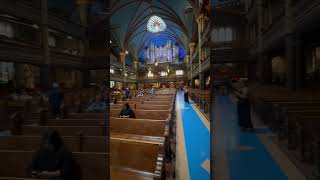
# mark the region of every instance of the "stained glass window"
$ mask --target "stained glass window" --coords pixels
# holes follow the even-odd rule
[[[147,23],[147,30],[152,33],[158,33],[162,32],[166,30],[166,24],[163,19],[158,16],[154,15],[150,17]]]

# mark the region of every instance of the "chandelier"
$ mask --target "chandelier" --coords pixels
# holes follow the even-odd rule
[[[147,30],[152,33],[158,33],[162,32],[166,30],[166,24],[163,19],[158,16],[154,15],[150,17],[147,23]]]

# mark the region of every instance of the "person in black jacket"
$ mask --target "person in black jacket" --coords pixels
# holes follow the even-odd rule
[[[49,179],[53,178],[67,180],[71,180],[75,178],[76,171],[76,165],[73,159],[71,151],[65,146],[60,136],[57,131],[47,131],[43,138],[43,142],[41,146],[38,151],[34,155],[31,166],[31,173],[33,177]]]
[[[64,96],[57,83],[54,83],[52,88],[48,95],[50,107],[51,107],[52,115],[53,113],[54,118],[59,118],[59,115],[61,115],[61,113],[60,109],[63,103]]]
[[[125,103],[120,113],[120,117],[127,118],[136,118],[135,115],[134,111],[132,110],[129,104],[130,103]]]

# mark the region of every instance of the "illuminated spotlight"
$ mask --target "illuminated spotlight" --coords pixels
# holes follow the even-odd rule
[[[129,54],[129,52],[127,51],[124,52],[127,54]]]

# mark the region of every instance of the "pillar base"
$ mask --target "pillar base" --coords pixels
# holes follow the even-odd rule
[[[52,85],[53,81],[53,75],[52,77],[53,70],[52,72],[52,67],[51,67],[47,65],[43,66],[41,66],[40,69],[40,82],[41,90],[46,91],[50,89]]]
[[[86,88],[90,86],[90,74],[89,69],[83,69],[81,70],[82,78],[82,85],[85,89]]]

